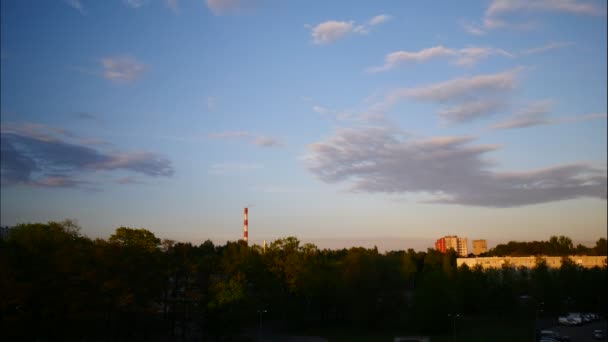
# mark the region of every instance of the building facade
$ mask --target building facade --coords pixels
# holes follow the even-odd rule
[[[459,256],[468,256],[468,242],[466,238],[460,238],[456,236],[445,236],[435,241],[435,249],[443,253],[452,248]]]
[[[536,266],[537,262],[537,256],[527,256],[525,257],[487,257],[465,258],[457,258],[457,266],[459,267],[465,264],[470,268],[480,266],[484,269],[497,268],[501,268],[506,266],[518,268],[519,267],[532,268]],[[598,267],[604,267],[606,264],[607,256],[568,256],[576,265],[587,268]],[[549,268],[559,268],[561,265],[562,257],[542,256]]]
[[[472,242],[473,254],[476,256],[487,252],[487,241],[485,240],[473,240]]]

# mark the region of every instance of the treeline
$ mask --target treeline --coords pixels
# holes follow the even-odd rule
[[[406,331],[414,333],[450,332],[452,324],[448,315],[457,313],[464,317],[499,316],[528,324],[532,338],[533,322],[542,301],[545,314],[571,310],[605,312],[607,305],[605,290],[607,283],[606,268],[582,269],[567,259],[559,270],[553,271],[541,262],[532,270],[507,268],[488,271],[463,267],[456,269],[456,255],[452,252],[444,254],[430,248],[425,252],[412,250],[381,253],[376,249],[356,248],[336,250],[319,250],[314,244],[301,244],[297,238],[290,237],[273,241],[265,251],[258,245],[250,246],[241,241],[216,246],[210,240],[198,245],[160,239],[145,229],[120,228],[107,240],[86,238],[72,221],[25,224],[11,228],[7,237],[0,239],[0,340],[31,340],[42,341],[65,340],[109,341],[200,340],[207,341],[256,339],[257,331],[306,331],[327,327],[340,328],[350,331]]]
[[[606,237],[598,239],[594,247],[587,247],[581,244],[575,246],[570,238],[565,236],[553,236],[547,241],[541,241],[521,242],[511,241],[506,244],[500,244],[481,256],[528,256],[532,255],[561,256],[581,255],[598,256],[607,255],[608,250]]]

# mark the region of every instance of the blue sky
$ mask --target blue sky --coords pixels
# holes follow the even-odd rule
[[[75,218],[89,237],[108,237],[118,226],[145,227],[161,237],[198,243],[208,238],[220,243],[238,239],[242,233],[242,207],[250,206],[250,240],[255,243],[292,235],[321,247],[376,246],[382,249],[427,248],[440,236],[454,234],[495,243],[511,240],[547,239],[550,235],[567,235],[587,245],[606,235],[606,121],[607,101],[606,4],[602,1],[559,0],[454,2],[352,1],[320,2],[219,0],[13,1],[2,1],[1,22],[2,225]]]

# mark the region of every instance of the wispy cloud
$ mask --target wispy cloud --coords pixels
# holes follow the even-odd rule
[[[72,139],[74,135],[62,129],[43,125],[31,124],[2,125],[0,133],[2,144],[1,165],[2,185],[14,185],[19,184],[37,186],[77,186],[84,183],[81,177],[100,171],[124,170],[154,177],[167,177],[172,175],[174,171],[169,160],[162,156],[149,152],[108,152],[79,143],[76,139]]]
[[[149,0],[123,0],[123,3],[127,6],[131,8],[136,9],[140,8],[149,3]]]
[[[484,100],[484,99],[468,102],[464,102],[451,107],[446,108],[439,111],[438,115],[443,119],[445,123],[450,124],[469,122],[477,118],[505,109],[507,106],[503,101],[497,98]]]
[[[223,15],[228,14],[237,13],[242,10],[247,6],[251,6],[258,1],[246,0],[205,0],[207,6],[211,12],[215,15]]]
[[[607,113],[590,113],[592,114],[587,114],[575,116],[562,117],[553,119],[552,118],[551,123],[559,124],[562,123],[568,123],[581,122],[595,120],[606,120],[607,118]]]
[[[248,172],[264,168],[262,164],[254,163],[230,162],[226,162],[224,163],[217,163],[210,165],[208,172],[209,174],[220,175],[231,173],[235,173]]]
[[[114,183],[119,184],[125,185],[126,184],[142,184],[146,183],[140,180],[135,177],[129,176],[125,177],[119,178],[114,181]]]
[[[512,172],[492,171],[493,164],[484,158],[485,154],[497,150],[500,146],[474,144],[475,137],[440,137],[418,140],[408,140],[403,132],[395,128],[379,128],[340,129],[332,137],[309,146],[307,155],[304,159],[308,169],[322,181],[328,183],[348,182],[350,191],[370,193],[407,194],[427,194],[436,195],[428,202],[491,207],[512,207],[570,199],[581,197],[606,198],[606,171],[583,163],[563,164],[542,169]]]
[[[312,107],[313,111],[326,117],[328,117],[336,121],[345,122],[379,122],[385,120],[384,112],[379,110],[371,109],[366,109],[358,111],[352,110],[334,110],[322,106],[316,105]]]
[[[486,10],[481,24],[469,23],[461,20],[461,24],[466,31],[474,35],[481,35],[485,34],[490,30],[501,28],[511,28],[522,29],[534,27],[535,23],[514,23],[506,21],[503,17],[518,13],[551,12],[577,15],[598,16],[606,16],[606,7],[593,2],[569,0],[493,0]]]
[[[508,106],[508,98],[516,86],[518,75],[524,68],[519,67],[493,74],[485,74],[458,78],[438,83],[410,88],[398,88],[387,93],[384,99],[371,106],[371,110],[378,112],[385,112],[404,100],[411,100],[434,103],[446,106],[438,111],[438,115],[449,123],[465,122],[493,114]]]
[[[541,46],[523,50],[519,53],[522,55],[527,55],[539,53],[555,49],[571,46],[575,44],[574,42],[552,42]]]
[[[217,133],[212,133],[208,135],[209,138],[214,139],[239,140],[244,141],[251,144],[262,147],[274,147],[282,145],[280,140],[269,136],[261,135],[245,131],[227,131],[223,132]]]
[[[493,55],[499,55],[509,57],[513,57],[513,55],[505,50],[491,47],[469,47],[458,49],[447,48],[441,45],[424,49],[418,51],[395,51],[385,56],[385,62],[383,66],[368,68],[367,71],[372,73],[386,71],[394,68],[400,65],[410,63],[420,63],[441,57],[450,57],[454,60],[454,64],[461,66],[472,66],[481,60]]]
[[[378,25],[389,21],[392,19],[392,16],[384,14],[383,14],[372,17],[368,22],[368,26],[372,26]]]
[[[65,0],[66,3],[70,6],[78,11],[83,15],[87,14],[80,0]]]
[[[547,118],[547,114],[551,111],[552,101],[547,100],[543,100],[531,104],[525,109],[498,123],[493,127],[496,129],[507,129],[520,128],[551,123]]]
[[[113,82],[124,83],[132,82],[141,77],[146,69],[146,65],[132,57],[126,56],[114,56],[110,57],[105,57],[101,59],[101,64],[103,68],[103,77]]]
[[[281,145],[281,142],[277,139],[271,137],[263,136],[257,136],[253,142],[255,145],[265,147],[270,147],[277,146]]]
[[[532,102],[528,107],[495,124],[492,128],[497,129],[515,129],[543,125],[552,125],[566,123],[571,123],[606,119],[606,113],[594,113],[581,115],[551,118],[548,114],[550,113],[553,101],[547,100]]]
[[[469,101],[472,99],[480,99],[489,94],[505,91],[509,91],[514,88],[518,73],[523,69],[519,67],[509,70],[493,74],[486,74],[469,77],[463,77],[425,86],[410,88],[403,88],[392,91],[387,97],[387,102],[395,102],[404,98],[408,98],[425,101],[444,103],[452,101]]]
[[[331,20],[323,22],[313,27],[308,26],[311,30],[311,34],[314,44],[322,45],[332,43],[351,34],[367,34],[372,26],[376,26],[390,20],[391,16],[384,14],[375,16],[368,21],[368,23],[360,25],[356,24],[355,21],[341,21]]]

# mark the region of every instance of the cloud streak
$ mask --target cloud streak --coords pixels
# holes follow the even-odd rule
[[[251,5],[256,1],[236,0],[204,0],[208,8],[213,14],[217,16],[229,14],[237,13],[243,9],[247,5]]]
[[[311,35],[314,44],[321,45],[332,43],[351,34],[368,34],[371,27],[376,26],[388,22],[392,17],[385,14],[375,16],[369,20],[366,24],[358,25],[353,21],[343,21],[331,20],[323,22],[311,28]]]
[[[608,114],[604,113],[594,113],[581,115],[562,117],[552,118],[548,116],[551,110],[552,101],[545,100],[543,101],[538,101],[531,104],[526,108],[495,124],[492,128],[501,130],[510,129],[516,129],[542,125],[552,125],[566,123],[572,123],[596,120],[605,120]]]
[[[15,125],[9,126],[3,125],[0,133],[2,142],[1,168],[3,185],[15,185],[19,184],[43,187],[77,187],[86,183],[81,178],[99,171],[108,171],[123,170],[153,177],[168,177],[173,175],[174,171],[169,160],[159,155],[149,152],[106,152],[70,140],[71,135],[60,129],[51,129],[47,126],[41,125]]]
[[[458,49],[447,48],[440,45],[434,47],[423,49],[419,51],[396,51],[386,55],[384,65],[381,66],[368,68],[367,71],[373,73],[387,71],[404,64],[409,64],[426,62],[432,59],[443,57],[452,57],[454,65],[471,67],[483,59],[485,59],[492,55],[499,55],[513,58],[512,54],[504,50],[491,47],[469,47]]]
[[[560,13],[575,15],[598,16],[606,16],[606,7],[592,2],[579,1],[575,0],[493,0],[486,10],[481,24],[477,24],[462,22],[460,23],[468,33],[475,35],[483,35],[494,29],[510,27],[513,28],[529,28],[535,25],[530,23],[514,24],[505,20],[504,17],[518,13],[541,13],[545,12]]]
[[[83,15],[87,14],[80,0],[65,0],[66,3],[71,7],[75,9],[81,13]]]
[[[584,197],[606,199],[606,171],[583,164],[576,163],[553,166],[546,169],[511,172],[498,172],[491,169],[493,165],[484,158],[485,154],[497,150],[500,146],[475,144],[473,137],[438,137],[421,140],[407,140],[404,133],[396,129],[384,128],[365,128],[361,129],[342,129],[326,140],[309,145],[308,154],[304,159],[308,170],[324,183],[349,183],[349,191],[369,193],[410,194],[430,194],[434,197],[427,202],[488,207],[514,207]]]
[[[244,131],[227,131],[223,132],[217,133],[212,133],[207,136],[211,139],[238,140],[246,141],[247,143],[262,147],[274,147],[282,145],[281,140],[268,136],[255,134],[250,132]]]
[[[447,106],[437,112],[439,116],[449,123],[460,123],[491,115],[506,107],[505,99],[515,88],[518,74],[524,69],[520,67],[493,74],[484,74],[475,76],[458,78],[425,86],[395,89],[387,94],[383,101],[375,105],[376,109],[385,110],[404,100],[413,100],[438,104]]]
[[[110,57],[105,57],[101,59],[101,64],[103,68],[103,77],[111,81],[119,83],[130,83],[140,78],[146,69],[146,65],[131,57],[127,56],[114,56]]]
[[[441,45],[423,49],[418,51],[407,51],[401,50],[390,53],[386,55],[382,66],[370,67],[365,71],[372,73],[384,72],[408,64],[414,64],[427,62],[433,59],[444,58],[450,58],[455,66],[471,67],[483,60],[493,56],[499,56],[512,58],[545,52],[551,50],[562,48],[574,45],[574,42],[551,42],[541,46],[535,47],[516,52],[510,52],[503,49],[491,47],[477,47],[473,46],[457,49],[445,47]]]

